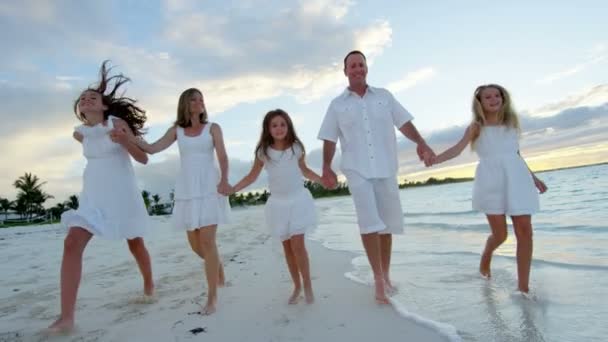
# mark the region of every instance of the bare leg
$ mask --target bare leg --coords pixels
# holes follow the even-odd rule
[[[484,276],[490,277],[491,273],[490,268],[493,251],[497,249],[507,238],[507,228],[505,215],[486,215],[492,232],[487,239],[485,247],[480,260],[479,272]]]
[[[93,235],[85,229],[78,227],[71,227],[64,241],[64,249],[61,270],[61,316],[47,329],[47,333],[56,334],[71,332],[74,328],[75,306],[82,270],[82,258],[84,250]]]
[[[294,288],[293,292],[288,301],[289,304],[297,304],[301,291],[301,287],[300,276],[295,256],[293,250],[291,246],[292,242],[289,239],[282,242],[283,247],[285,255],[286,261],[290,275],[294,284]]]
[[[142,275],[144,282],[144,294],[147,296],[154,296],[154,285],[152,273],[151,260],[149,254],[142,238],[134,238],[127,241],[129,248],[137,263],[140,271]]]
[[[390,280],[390,276],[389,275],[390,271],[390,267],[392,248],[392,234],[379,234],[380,244],[380,250],[382,263],[382,267],[386,292],[390,295],[395,293],[397,289],[393,285]]]
[[[376,301],[380,304],[388,304],[390,303],[386,295],[385,290],[384,276],[382,268],[382,261],[380,249],[380,241],[378,233],[372,233],[368,234],[361,234],[363,244],[374,275],[375,289],[375,295]]]
[[[202,313],[204,315],[210,315],[216,311],[217,297],[217,292],[219,273],[219,257],[216,242],[216,235],[217,225],[211,225],[213,226],[201,227],[199,230],[199,244],[205,256],[205,271],[208,287],[207,302],[203,308]]]
[[[511,216],[517,241],[517,249],[516,253],[518,276],[518,287],[521,292],[528,293],[529,291],[529,280],[532,256],[533,254],[533,237],[531,219],[531,215],[523,215],[519,216]]]
[[[304,234],[300,234],[291,237],[291,247],[297,263],[299,271],[302,277],[306,303],[311,305],[314,301],[314,297],[311,280],[308,254],[305,245],[305,241]]]
[[[200,228],[192,231],[187,231],[187,238],[192,250],[204,261],[204,255],[203,251],[200,247],[199,240]],[[223,263],[220,262],[219,271],[218,283],[218,287],[225,287],[225,277]]]

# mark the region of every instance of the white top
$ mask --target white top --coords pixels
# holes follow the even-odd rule
[[[210,130],[212,123],[208,121],[203,128],[200,134],[196,136],[189,136],[184,134],[184,128],[180,127],[176,127],[176,133],[180,156],[180,168],[175,187],[175,200],[187,200],[204,197],[217,194],[217,186],[220,178],[218,169],[215,164],[213,139]]]
[[[394,127],[399,128],[404,124],[413,119],[412,115],[398,102],[388,90],[368,86],[366,92],[363,97],[347,89],[330,103],[318,135],[318,139],[335,142],[339,139],[342,153],[341,162],[341,171],[351,170],[356,172],[365,178],[384,178],[396,176],[398,169],[396,137]]]
[[[98,236],[110,239],[127,239],[145,236],[148,226],[148,216],[140,190],[137,186],[130,155],[123,146],[111,140],[109,134],[113,127],[114,116],[109,116],[105,126],[101,123],[94,126],[79,125],[74,129],[83,135],[82,143],[83,153],[87,160],[83,176],[83,185],[79,200],[79,206],[77,210],[70,210],[63,213],[61,220],[66,227],[81,227]]]
[[[283,151],[268,147],[267,152],[268,158],[262,153],[258,153],[258,158],[264,162],[264,167],[267,172],[269,188],[271,196],[285,198],[290,197],[301,192],[304,188],[303,176],[299,164],[299,160],[303,154],[302,148],[297,144],[293,144],[293,146]]]

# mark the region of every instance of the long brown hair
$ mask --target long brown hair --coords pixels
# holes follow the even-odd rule
[[[281,109],[276,109],[268,112],[263,119],[261,135],[254,152],[256,157],[263,155],[270,160],[267,150],[274,142],[274,140],[270,133],[270,126],[271,120],[278,116],[282,117],[286,122],[288,130],[285,139],[294,154],[295,152],[293,145],[297,143],[305,154],[305,150],[303,145],[296,133],[292,121],[289,116],[288,113]]]
[[[201,91],[195,88],[189,88],[183,92],[180,96],[178,101],[177,114],[177,120],[175,121],[175,125],[185,128],[191,126],[190,99],[196,94],[203,96]],[[200,122],[204,124],[208,122],[208,118],[206,108],[204,108],[203,112],[199,114],[199,118]]]
[[[481,95],[484,90],[490,88],[498,90],[502,98],[502,105],[497,114],[498,124],[503,125],[520,130],[519,120],[512,104],[509,92],[502,86],[495,84],[489,84],[485,85],[481,85],[475,89],[472,104],[473,122],[478,124],[478,127],[483,127],[486,123],[486,117],[481,102]],[[479,136],[479,130],[476,130],[476,134],[472,138],[471,145],[473,148],[475,142]]]
[[[107,120],[110,115],[120,118],[126,122],[134,134],[138,136],[144,133],[143,127],[147,118],[144,110],[134,104],[138,101],[131,98],[123,96],[124,92],[119,95],[117,93],[120,87],[131,80],[122,74],[110,76],[110,72],[113,68],[108,66],[110,60],[105,60],[102,64],[100,70],[100,79],[97,85],[88,88],[82,92],[91,91],[101,94],[102,102],[108,109],[104,111],[104,120]],[[78,109],[78,105],[80,100],[80,96],[74,103],[74,113],[79,120],[86,123],[87,122],[86,115]]]

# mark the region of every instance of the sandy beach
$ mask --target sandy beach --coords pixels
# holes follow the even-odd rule
[[[228,281],[227,286],[220,290],[218,312],[211,316],[198,315],[206,287],[202,263],[189,248],[183,233],[172,231],[168,216],[153,218],[154,228],[146,242],[152,257],[157,301],[146,304],[137,302],[142,290],[141,278],[125,243],[94,239],[85,252],[82,282],[77,303],[77,331],[69,336],[47,337],[40,332],[59,315],[59,270],[64,230],[56,224],[0,230],[0,254],[5,262],[0,267],[3,275],[0,296],[0,341],[313,341],[372,341],[380,339],[388,341],[446,341],[436,331],[404,318],[391,306],[379,306],[374,302],[372,289],[349,280],[343,275],[352,268],[350,253],[331,251],[314,241],[307,241],[310,257],[316,301],[313,305],[305,304],[303,298],[298,305],[286,305],[292,287],[279,244],[270,238],[263,223],[262,206],[232,211],[232,223],[218,230],[218,242]]]

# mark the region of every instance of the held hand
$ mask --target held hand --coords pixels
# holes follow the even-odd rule
[[[233,189],[227,181],[222,181],[218,184],[217,189],[218,193],[219,193],[225,196],[229,196],[232,193]]]
[[[125,132],[121,129],[120,129],[115,128],[110,131],[110,137],[113,142],[123,145],[127,144],[129,142],[129,138]]]
[[[324,168],[323,171],[322,178],[321,176],[322,184],[323,186],[328,189],[335,189],[337,186],[337,177],[334,171],[330,168]]]
[[[434,151],[424,142],[417,145],[416,151],[418,155],[420,160],[424,162],[425,166],[429,167],[433,164],[436,157]]]
[[[544,182],[539,179],[535,177],[533,177],[535,186],[541,194],[546,192],[548,189]]]

